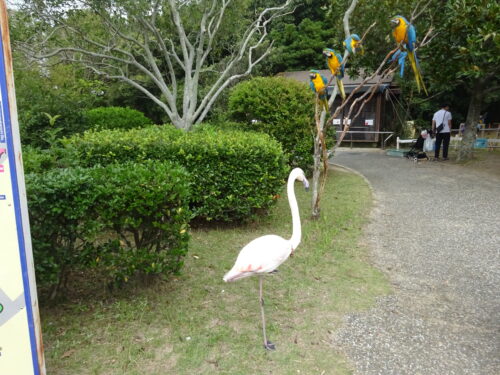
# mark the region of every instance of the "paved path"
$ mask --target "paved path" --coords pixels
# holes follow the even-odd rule
[[[405,159],[386,156],[381,150],[339,150],[333,162],[353,169],[364,175],[372,184],[376,202],[367,230],[372,262],[388,276],[395,293],[379,299],[377,305],[370,310],[345,317],[345,324],[332,339],[334,345],[346,354],[353,364],[356,374],[394,374],[449,375],[453,374],[500,375],[500,178],[441,162],[422,162],[417,165]]]

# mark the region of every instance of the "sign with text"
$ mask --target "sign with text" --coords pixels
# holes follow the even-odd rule
[[[0,49],[0,163],[0,276],[0,375],[44,375],[45,372],[34,270],[23,169],[22,164],[18,122],[14,87],[6,5],[4,0],[0,0],[0,30],[1,34]]]
[[[345,126],[346,125],[350,125],[351,123],[351,119],[344,118],[343,122]],[[340,125],[341,123],[341,119],[334,119],[333,122],[334,125]]]

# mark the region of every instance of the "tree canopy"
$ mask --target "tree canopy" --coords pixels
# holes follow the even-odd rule
[[[216,101],[226,89],[248,75],[274,75],[280,72],[323,68],[326,64],[320,51],[327,46],[342,52],[344,35],[342,16],[352,0],[206,0],[192,1],[158,0],[153,2],[124,0],[105,1],[89,0],[38,0],[24,2],[16,12],[11,28],[16,53],[22,50],[30,57],[26,62],[34,62],[39,75],[52,72],[51,65],[64,61],[79,64],[89,70],[75,69],[81,77],[92,82],[104,80],[109,87],[111,79],[120,80],[123,84],[114,84],[111,94],[113,104],[124,103],[142,106],[141,111],[152,112],[153,107],[159,110],[147,114],[153,118],[163,118],[186,130],[206,118]],[[451,101],[458,113],[454,118],[464,118],[468,111],[467,127],[471,129],[488,102],[499,100],[499,2],[484,0],[382,0],[376,2],[360,1],[350,19],[350,30],[361,35],[372,23],[377,22],[364,41],[366,53],[348,61],[348,73],[372,72],[394,45],[389,19],[396,14],[405,15],[417,28],[417,45],[431,26],[435,37],[431,43],[418,50],[424,81],[430,92],[429,97],[418,94],[411,73],[411,69],[407,69],[401,85],[406,114],[411,118],[426,121],[441,101]],[[473,138],[465,136],[468,145],[472,148]]]
[[[152,2],[123,0],[107,1],[85,0],[48,0],[44,1],[26,1],[21,9],[28,24],[34,26],[26,31],[27,37],[15,44],[31,58],[45,63],[61,60],[80,64],[100,76],[125,82],[142,92],[164,111],[176,127],[187,130],[195,123],[202,121],[221,92],[232,83],[250,74],[256,65],[269,54],[271,45],[268,39],[268,27],[272,20],[288,12],[291,0],[283,1],[253,13],[257,9],[245,0],[208,0],[192,1],[160,0]],[[150,89],[151,82],[155,90]]]

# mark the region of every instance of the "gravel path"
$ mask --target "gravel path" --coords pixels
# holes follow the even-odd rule
[[[376,307],[364,312],[346,316],[344,326],[332,336],[333,345],[351,360],[356,374],[419,374],[423,375],[474,374],[500,375],[500,178],[476,171],[470,171],[446,162],[421,162],[416,165],[406,159],[389,157],[379,150],[353,149],[340,149],[332,162],[354,169],[364,175],[373,187],[376,203],[367,230],[372,262],[387,275],[394,289],[394,294],[379,299]]]

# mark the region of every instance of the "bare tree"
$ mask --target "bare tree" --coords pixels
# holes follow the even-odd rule
[[[38,22],[44,22],[45,31],[35,33],[27,40],[15,43],[30,59],[45,63],[61,60],[80,64],[101,76],[125,82],[138,89],[164,110],[176,128],[188,130],[195,124],[203,121],[210,109],[223,90],[236,81],[250,74],[253,68],[269,54],[273,43],[268,41],[268,26],[272,20],[290,12],[291,0],[285,0],[280,5],[263,9],[255,15],[255,19],[243,29],[238,39],[223,47],[223,56],[214,57],[214,46],[220,38],[228,38],[220,30],[230,7],[238,0],[166,0],[144,1],[116,0],[103,1],[91,0],[26,1],[22,9],[34,15]]]

